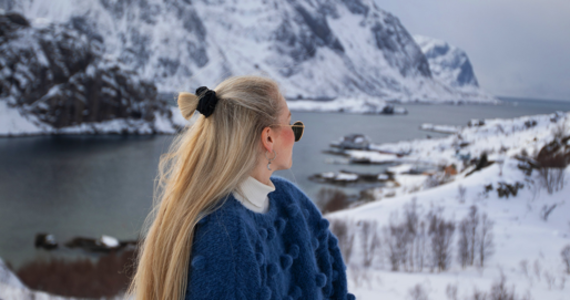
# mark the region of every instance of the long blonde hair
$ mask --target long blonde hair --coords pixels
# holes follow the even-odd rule
[[[227,197],[253,170],[264,150],[260,142],[262,129],[277,122],[281,109],[279,100],[281,96],[278,85],[270,79],[252,76],[228,78],[214,89],[219,100],[212,115],[207,118],[200,114],[195,123],[174,139],[169,152],[162,155],[159,164],[159,171],[156,182],[154,207],[146,221],[150,225],[146,236],[141,243],[135,273],[128,292],[138,300],[173,299],[182,299],[185,293],[195,225],[201,218],[215,210]],[[191,93],[179,93],[178,104],[183,116],[188,119],[195,113],[199,98]]]

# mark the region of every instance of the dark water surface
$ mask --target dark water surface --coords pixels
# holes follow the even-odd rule
[[[99,237],[104,234],[123,239],[135,239],[152,204],[153,183],[160,155],[166,152],[174,136],[157,135],[153,136],[55,136],[8,138],[0,138],[0,257],[17,267],[34,258],[56,256],[73,257],[83,253],[73,250],[61,250],[51,253],[33,248],[34,235],[39,232],[53,233],[59,242],[64,242],[75,236]],[[533,114],[552,113],[557,110],[570,111],[570,102],[510,99],[505,99],[506,105],[467,105],[459,106],[437,105],[401,105],[408,109],[409,115],[397,116],[364,115],[331,113],[309,113],[293,112],[292,121],[301,120],[307,125],[304,138],[293,147],[293,169],[274,173],[296,182],[313,200],[322,186],[307,180],[308,176],[318,172],[346,170],[375,173],[382,171],[384,166],[355,166],[326,163],[338,157],[322,154],[331,142],[349,133],[365,133],[376,143],[394,142],[408,139],[443,136],[436,133],[427,133],[417,129],[424,121],[437,124],[464,125],[471,118],[509,118]],[[357,193],[357,189],[345,189],[349,193]]]

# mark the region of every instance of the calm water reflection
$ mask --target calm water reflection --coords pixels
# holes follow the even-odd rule
[[[34,235],[38,232],[52,232],[61,243],[75,236],[98,237],[104,233],[122,239],[135,239],[152,204],[153,183],[160,155],[167,151],[173,136],[49,136],[42,137],[0,138],[0,257],[17,266],[35,257],[54,255],[33,248]],[[296,182],[313,200],[322,186],[309,181],[307,177],[317,172],[347,170],[376,173],[383,170],[383,166],[363,166],[333,165],[326,162],[331,156],[321,154],[330,142],[350,133],[364,133],[377,143],[393,142],[406,139],[423,138],[428,134],[435,137],[444,135],[418,131],[419,124],[426,122],[441,124],[464,125],[470,118],[508,118],[531,114],[551,113],[557,110],[570,111],[570,102],[516,100],[519,105],[513,106],[514,99],[508,99],[509,105],[494,106],[478,105],[471,106],[404,105],[410,113],[405,116],[358,115],[331,113],[309,113],[293,112],[292,120],[302,120],[306,125],[306,131],[302,140],[293,147],[293,169],[274,173]],[[66,250],[54,254],[68,257],[78,255],[77,251]],[[356,189],[345,189],[349,193],[357,193]]]

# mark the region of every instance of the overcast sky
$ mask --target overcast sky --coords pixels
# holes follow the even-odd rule
[[[542,99],[570,100],[570,0],[375,0],[379,7],[397,16],[410,33],[428,36],[444,40],[466,51],[473,65],[475,73],[481,87],[494,95]]]

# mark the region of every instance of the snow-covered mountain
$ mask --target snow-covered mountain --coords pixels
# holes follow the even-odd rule
[[[141,79],[138,75],[120,63],[104,58],[103,47],[98,39],[90,38],[81,31],[64,24],[43,23],[33,26],[21,15],[17,13],[0,14],[0,104],[0,136],[29,134],[88,133],[173,133],[184,126],[185,122],[180,122],[181,115],[166,102],[158,99],[156,88],[152,83]]]
[[[99,41],[108,59],[117,60],[136,71],[145,79],[154,82],[161,92],[191,91],[200,85],[214,86],[228,76],[244,74],[261,74],[269,76],[279,81],[288,99],[328,100],[342,98],[378,99],[374,105],[381,105],[383,101],[422,101],[445,102],[470,101],[497,101],[484,93],[466,92],[434,76],[427,58],[397,17],[380,9],[373,2],[365,0],[304,0],[184,1],[163,0],[129,1],[101,0],[97,1],[61,0],[42,1],[22,0],[0,0],[0,8],[22,13],[34,23],[49,22],[62,23],[84,33],[89,39]]]
[[[466,93],[485,94],[480,88],[473,70],[473,67],[465,51],[444,41],[424,36],[414,35],[413,37],[415,41],[419,46],[429,62],[430,69],[433,77],[443,83],[455,90],[460,90]]]

